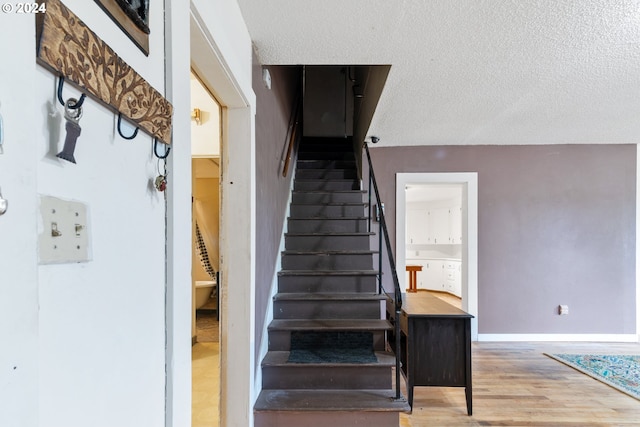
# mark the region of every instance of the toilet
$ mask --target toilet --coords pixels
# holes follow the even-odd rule
[[[217,298],[217,286],[215,281],[196,281],[195,284],[196,292],[195,299],[196,309],[199,309],[206,305],[209,300],[212,296]]]

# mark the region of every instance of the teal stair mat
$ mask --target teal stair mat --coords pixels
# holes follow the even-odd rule
[[[288,362],[293,363],[375,363],[377,359],[374,352],[373,345],[373,335],[369,332],[296,332],[291,333],[291,347]]]

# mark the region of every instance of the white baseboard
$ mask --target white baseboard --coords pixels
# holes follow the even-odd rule
[[[537,341],[548,342],[640,342],[640,337],[636,334],[484,334],[480,333],[478,336],[478,341],[485,342],[491,341],[498,342],[504,342],[508,341],[519,342],[533,342]]]

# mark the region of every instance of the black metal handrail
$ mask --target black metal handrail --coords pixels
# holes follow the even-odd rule
[[[400,357],[401,351],[400,328],[400,318],[402,306],[402,296],[394,259],[385,219],[383,207],[380,196],[371,158],[368,147],[366,140],[364,146],[368,162],[369,178],[369,231],[371,231],[372,188],[375,195],[376,214],[380,225],[379,236],[379,264],[378,277],[380,293],[382,289],[382,240],[384,236],[394,288],[394,299],[393,297],[395,316],[394,323],[396,370],[396,399],[400,399]],[[372,137],[372,142],[377,142],[377,137],[374,141]]]

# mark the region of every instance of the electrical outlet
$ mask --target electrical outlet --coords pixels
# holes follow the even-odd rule
[[[558,314],[561,315],[568,315],[569,313],[569,309],[568,305],[559,305],[558,308]]]
[[[39,264],[84,262],[89,261],[89,233],[87,213],[87,207],[84,203],[68,201],[49,196],[40,196],[40,202],[41,226],[39,238]]]

